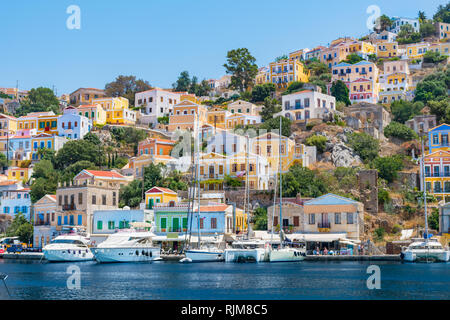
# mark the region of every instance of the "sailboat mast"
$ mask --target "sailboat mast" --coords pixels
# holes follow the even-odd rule
[[[282,228],[283,224],[282,215],[282,171],[281,166],[282,168],[281,161],[281,144],[282,124],[282,118],[280,115],[279,141],[279,150],[278,154],[279,162],[279,213],[280,233],[280,243],[281,247],[283,247],[283,243]]]
[[[424,135],[422,138],[422,150],[421,163],[422,179],[422,183],[424,202],[425,224],[425,229],[426,243],[428,243],[428,229],[427,212],[427,208],[426,189],[425,179],[424,168]]]
[[[249,216],[249,185],[248,187],[249,181],[249,137],[247,133],[246,138],[246,190],[245,188],[246,196],[246,204],[247,222],[247,237],[249,240],[250,232],[250,228],[249,221],[250,223]]]
[[[200,169],[200,142],[199,144],[200,139],[199,122],[199,113],[200,111],[198,106],[197,108],[197,152],[197,182],[198,202],[198,215],[197,219],[198,235],[198,247],[200,250],[200,238],[201,240],[200,231],[200,179],[199,175]]]

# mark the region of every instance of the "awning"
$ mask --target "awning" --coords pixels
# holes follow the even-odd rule
[[[330,242],[337,241],[340,239],[345,239],[346,233],[320,233],[318,234],[287,234],[286,237],[295,242],[301,241],[314,242]]]
[[[134,228],[150,228],[153,226],[149,223],[145,222],[131,222],[130,225]]]
[[[177,242],[179,241],[184,242],[186,238],[185,235],[179,235],[176,237],[168,237],[165,235],[163,236],[156,236],[152,238],[152,241],[168,242],[172,242],[176,241]]]

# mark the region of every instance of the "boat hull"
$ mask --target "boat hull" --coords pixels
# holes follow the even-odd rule
[[[304,251],[293,249],[282,249],[278,250],[274,249],[269,252],[269,261],[272,262],[296,262],[304,260],[305,256]]]
[[[256,263],[267,261],[267,257],[266,250],[261,248],[257,248],[255,249],[226,249],[225,252],[225,261],[228,262],[258,262]]]
[[[409,262],[433,261],[444,262],[448,262],[450,257],[450,252],[448,251],[429,251],[425,250],[421,251],[417,250],[418,251],[407,251],[403,252],[402,257],[403,260]]]
[[[87,249],[82,249],[78,250],[74,249],[44,249],[43,251],[45,259],[51,262],[72,262],[89,261],[94,260],[94,255]]]
[[[186,250],[185,253],[186,258],[190,259],[192,263],[193,262],[214,262],[223,261],[225,260],[223,251],[217,251],[193,250]]]
[[[130,262],[149,262],[157,260],[160,260],[160,247],[129,247],[127,248],[92,248],[91,250],[93,253],[96,261],[100,263],[107,263]]]

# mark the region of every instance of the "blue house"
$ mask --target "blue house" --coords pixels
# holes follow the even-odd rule
[[[209,236],[217,234],[222,235],[226,233],[224,232],[230,228],[227,227],[228,219],[226,219],[227,215],[232,215],[232,206],[224,204],[213,204],[211,205],[206,205],[200,206],[200,220],[198,220],[198,209],[194,209],[193,213],[188,219],[188,225],[191,226],[191,233],[197,235],[199,230],[198,227],[200,227],[200,234],[202,235]],[[192,218],[192,224],[190,223]]]
[[[29,193],[31,189],[27,188],[21,188],[23,189],[6,190],[1,192],[0,201],[0,211],[2,214],[6,214],[10,215],[14,217],[17,213],[23,213],[27,220],[30,220],[31,205],[31,201]]]
[[[67,107],[64,111],[63,115],[59,116],[57,121],[58,135],[70,139],[76,140],[81,139],[91,130],[92,126],[92,120],[84,116],[80,115],[77,109],[73,107]]]
[[[144,210],[117,209],[113,210],[98,210],[93,212],[93,219],[92,234],[111,234],[121,229],[125,229],[130,228],[130,223],[135,222],[144,222]]]
[[[438,126],[429,130],[428,135],[428,141],[429,153],[433,153],[435,151],[439,149],[445,148],[449,148],[449,140],[450,126],[446,124],[442,124]]]

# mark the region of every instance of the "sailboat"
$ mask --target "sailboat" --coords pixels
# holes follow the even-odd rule
[[[279,215],[280,229],[279,233],[280,239],[280,246],[274,249],[272,244],[269,246],[268,257],[269,262],[293,262],[302,261],[306,255],[306,248],[302,248],[284,247],[285,237],[282,226],[282,174],[281,151],[281,139],[282,119],[280,116],[279,147],[279,152],[278,156],[279,160]],[[274,197],[274,202],[272,218],[272,237],[273,235],[273,225],[275,210],[276,189],[277,189],[275,184]]]
[[[194,216],[193,212],[194,206],[195,193],[196,189],[197,189],[198,200],[197,215],[197,229],[198,239],[197,248],[188,248],[185,252],[185,257],[179,262],[213,262],[224,261],[224,250],[219,248],[220,244],[219,242],[201,243],[200,214],[200,179],[199,175],[200,169],[199,170],[200,162],[200,156],[199,152],[200,148],[199,141],[200,140],[198,136],[199,132],[199,111],[197,111],[197,148],[196,153],[197,159],[196,163],[195,176],[196,178],[192,189],[192,211],[191,208],[191,201],[189,204],[188,214],[191,213],[190,218],[191,216],[190,222],[191,220],[189,231],[189,245],[191,244],[190,237],[192,229],[192,221]],[[197,188],[194,187],[197,184]]]
[[[251,229],[249,217],[250,217],[248,209],[249,207],[249,145],[249,138],[247,134],[246,141],[246,146],[247,150],[246,155],[246,179],[244,201],[244,210],[247,214],[247,238],[239,241],[234,241],[231,248],[225,249],[225,262],[262,262],[267,261],[267,256],[265,248],[265,242],[258,240],[250,239],[250,233]]]
[[[423,195],[424,200],[425,226],[424,239],[415,239],[400,255],[401,259],[408,262],[435,262],[433,261],[441,262],[445,262],[449,261],[450,257],[450,251],[444,249],[442,245],[435,239],[430,239],[428,232],[427,205],[425,182],[424,169],[424,141],[422,138],[422,147],[421,168]]]

